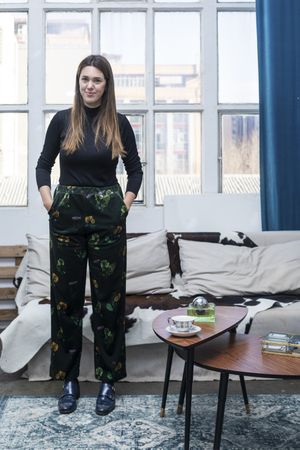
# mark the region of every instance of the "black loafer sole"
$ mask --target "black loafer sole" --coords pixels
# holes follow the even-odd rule
[[[63,410],[59,409],[59,413],[62,414],[69,414],[74,412],[77,408],[77,403],[75,406],[69,409]]]
[[[103,416],[107,415],[115,409],[115,405],[111,405],[113,406],[106,408],[108,409],[102,410],[100,410],[96,407],[95,411],[97,415],[102,416]]]

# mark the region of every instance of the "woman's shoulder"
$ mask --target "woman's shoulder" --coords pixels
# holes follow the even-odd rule
[[[69,122],[71,110],[71,108],[67,109],[66,109],[58,111],[54,114],[51,120],[50,124],[50,128],[53,129],[60,129],[60,130],[66,127],[66,126]]]
[[[71,108],[67,108],[69,109],[60,110],[55,113],[53,117],[53,119],[58,120],[58,121],[61,120],[63,121],[70,118],[71,110]]]
[[[119,124],[120,125],[124,125],[122,126],[129,124],[129,122],[125,114],[124,114],[117,112],[117,116]]]
[[[125,114],[120,114],[122,113],[117,112],[117,116],[120,130],[121,134],[130,131],[132,128],[130,123],[128,119]]]

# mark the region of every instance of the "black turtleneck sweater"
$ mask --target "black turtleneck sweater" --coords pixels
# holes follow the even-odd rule
[[[83,144],[73,153],[68,155],[61,147],[67,131],[70,118],[71,109],[64,110],[57,112],[51,121],[48,128],[43,149],[37,163],[36,172],[36,177],[38,188],[45,185],[51,187],[51,171],[58,153],[60,158],[60,174],[59,183],[62,185],[85,186],[98,187],[109,186],[117,183],[116,170],[118,158],[112,159],[111,151],[102,139],[97,148],[95,144],[95,134],[93,130],[93,120],[97,114],[99,108],[91,108],[85,107],[86,115],[86,119],[85,136]],[[122,157],[128,178],[126,190],[132,192],[137,195],[142,181],[143,174],[140,159],[138,155],[135,138],[132,128],[126,116],[118,113],[118,119],[122,143],[127,154]]]

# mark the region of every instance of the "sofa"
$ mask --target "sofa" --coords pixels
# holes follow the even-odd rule
[[[196,296],[202,295],[217,305],[239,305],[247,308],[247,315],[236,331],[263,336],[270,331],[300,333],[300,231],[261,232],[249,233],[237,231],[224,233],[220,232],[177,233],[161,230],[152,233],[142,234],[128,234],[126,320],[127,381],[163,381],[167,348],[152,332],[152,322],[161,312],[187,306]],[[0,335],[1,347],[0,367],[4,372],[13,373],[24,369],[23,376],[32,381],[49,380],[50,344],[49,258],[48,251],[48,237],[27,236],[28,245],[26,253],[17,271],[15,283],[19,286],[15,300],[19,314]],[[90,282],[87,274],[85,298],[85,315],[83,319],[83,347],[80,380],[94,381],[93,366],[93,337],[90,320],[92,310],[90,296]],[[216,380],[216,373],[195,367],[195,380]],[[181,380],[183,363],[175,356],[172,367],[171,380]]]

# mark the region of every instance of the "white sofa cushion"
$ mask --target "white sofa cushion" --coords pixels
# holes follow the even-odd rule
[[[46,237],[38,237],[31,234],[27,234],[28,247],[27,252],[27,267],[25,287],[25,295],[23,305],[33,300],[37,299],[50,298],[50,270],[49,247],[49,239]]]
[[[180,257],[184,287],[187,295],[196,295],[202,293],[208,293],[216,296],[237,295],[273,294],[285,292],[300,294],[300,240],[279,244],[252,248],[222,245],[213,243],[190,241],[179,239]]]
[[[162,293],[167,293],[172,291],[171,287],[171,279],[170,262],[167,244],[166,230],[162,230],[127,240],[127,282],[126,293],[133,294],[143,293],[147,294]]]

